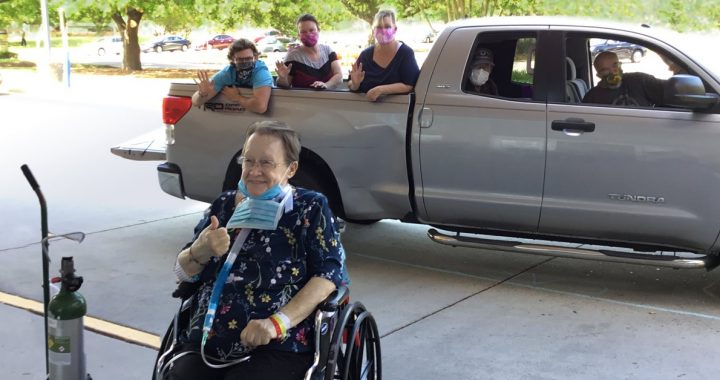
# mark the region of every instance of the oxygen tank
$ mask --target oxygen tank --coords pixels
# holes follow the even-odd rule
[[[82,277],[75,276],[73,257],[63,257],[61,264],[61,278],[53,278],[52,283],[61,282],[60,291],[50,301],[48,307],[48,332],[49,380],[85,380],[89,378],[86,373],[86,363],[83,334],[84,330],[83,318],[87,310],[85,298],[78,291],[83,281]]]

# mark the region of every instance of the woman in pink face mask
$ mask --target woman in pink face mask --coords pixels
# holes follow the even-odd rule
[[[278,87],[288,88],[293,87],[323,89],[332,88],[343,82],[340,63],[336,54],[329,46],[318,43],[319,35],[319,26],[315,17],[309,14],[304,14],[297,19],[298,34],[302,45],[288,53],[284,62],[276,61],[276,71],[278,75],[277,83]]]
[[[402,42],[395,40],[395,34],[397,30],[394,11],[389,10],[381,10],[374,16],[373,31],[376,43],[362,51],[356,62],[352,65],[348,86],[351,91],[364,92],[369,100],[376,101],[383,95],[410,93],[413,89],[419,74],[419,69],[412,49]]]

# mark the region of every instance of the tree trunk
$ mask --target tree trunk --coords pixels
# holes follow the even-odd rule
[[[126,72],[143,70],[140,59],[140,49],[138,37],[138,31],[143,12],[129,6],[126,11],[128,19],[127,24],[117,9],[111,16],[121,34],[123,39],[123,61],[122,70]]]
[[[0,28],[0,53],[4,53],[9,51],[8,31],[6,29],[2,28],[1,30]]]

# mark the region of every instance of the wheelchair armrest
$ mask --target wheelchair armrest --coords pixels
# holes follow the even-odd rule
[[[337,310],[339,306],[349,301],[349,290],[346,286],[342,285],[335,290],[323,301],[318,305],[318,309],[322,311],[333,311]]]

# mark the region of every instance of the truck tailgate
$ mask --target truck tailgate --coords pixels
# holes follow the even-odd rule
[[[149,161],[160,161],[166,159],[166,137],[164,128],[160,128],[145,134],[134,138],[128,141],[111,148],[111,152],[116,155],[130,160]]]

